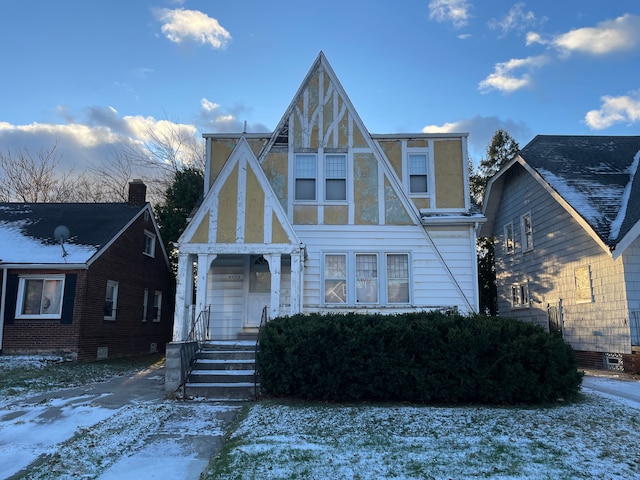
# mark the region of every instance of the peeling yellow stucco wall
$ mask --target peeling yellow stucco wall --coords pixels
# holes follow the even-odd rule
[[[216,243],[235,243],[236,239],[237,205],[238,179],[238,165],[236,164],[224,185],[222,187],[218,198],[217,233]]]
[[[368,144],[365,138],[365,136],[363,132],[358,128],[357,129],[357,125],[354,121],[353,136],[353,147],[356,148],[364,148],[368,147]]]
[[[399,179],[402,179],[403,170],[402,167],[402,143],[399,141],[381,141],[379,143],[383,151],[386,156]]]
[[[339,225],[344,225],[348,224],[349,205],[329,205],[324,207],[324,224]]]
[[[262,166],[266,176],[273,190],[285,212],[288,212],[287,198],[288,200],[288,154],[285,152],[270,152],[267,156]]]
[[[212,186],[237,143],[237,140],[233,139],[211,139],[211,161],[210,168],[209,187]]]
[[[276,214],[272,212],[272,238],[271,242],[275,244],[288,244],[289,240],[285,230],[284,229]]]
[[[385,215],[385,223],[392,225],[407,225],[412,223],[409,214],[399,198],[396,191],[391,185],[388,179],[385,176],[384,187]]]
[[[412,140],[408,140],[407,143],[407,148],[428,148],[430,142],[426,139],[414,139]]]
[[[245,220],[244,239],[245,243],[264,243],[264,217],[265,195],[259,182],[254,172],[251,168],[247,168],[246,180],[245,203]]]
[[[311,205],[295,205],[293,211],[293,223],[301,225],[318,225],[318,207]]]
[[[413,197],[412,200],[418,209],[426,209],[430,208],[431,204],[430,200],[429,198],[425,198]]]
[[[208,209],[202,220],[196,229],[193,235],[189,241],[189,243],[208,243],[208,239],[209,221],[210,213]]]
[[[462,158],[462,144],[460,140],[442,140],[434,142],[434,172],[436,189],[435,206],[438,208],[463,208],[465,204],[464,191],[464,172],[463,170],[465,163]]]
[[[375,225],[379,223],[378,167],[377,161],[374,155],[370,153],[364,154],[354,154],[354,210],[355,224],[370,225]]]

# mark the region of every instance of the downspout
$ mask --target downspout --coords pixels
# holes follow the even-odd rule
[[[8,270],[7,267],[2,267],[2,286],[0,292],[0,353],[2,352],[3,338],[4,316],[5,312],[6,298],[6,292],[7,274]]]

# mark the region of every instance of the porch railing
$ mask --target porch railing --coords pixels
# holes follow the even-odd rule
[[[259,346],[261,332],[264,326],[268,320],[268,305],[263,307],[260,324],[258,329],[258,333],[255,346],[254,355],[255,362],[254,367],[254,398],[257,399],[258,397],[258,378],[257,361]]]
[[[207,306],[207,308],[199,313],[198,317],[193,320],[185,342],[182,346],[180,353],[181,357],[181,367],[182,395],[186,398],[186,383],[191,369],[197,354],[203,343],[209,340],[210,306]]]

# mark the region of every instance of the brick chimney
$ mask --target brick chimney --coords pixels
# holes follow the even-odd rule
[[[146,202],[146,186],[141,179],[134,179],[129,183],[128,206],[143,206]]]

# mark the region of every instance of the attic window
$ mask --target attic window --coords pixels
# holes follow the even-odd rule
[[[155,256],[155,244],[156,236],[150,232],[145,230],[144,234],[144,238],[143,253],[148,256],[153,257]]]
[[[409,153],[408,158],[409,186],[411,194],[424,194],[428,193],[428,157],[427,153]]]
[[[18,289],[18,304],[16,314],[16,318],[32,319],[60,319],[62,310],[64,283],[64,275],[60,276],[34,277],[20,277]]]

